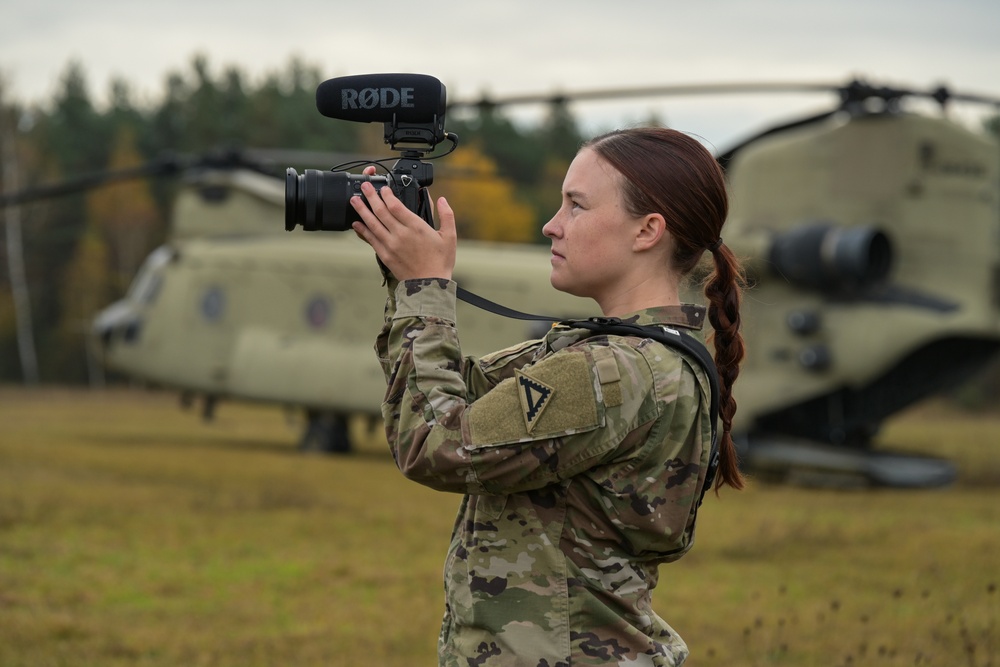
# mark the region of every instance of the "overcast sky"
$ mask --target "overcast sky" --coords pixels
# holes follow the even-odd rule
[[[48,100],[71,59],[82,62],[94,99],[102,99],[113,76],[123,77],[143,99],[158,99],[169,71],[187,71],[194,53],[206,54],[215,73],[233,64],[251,77],[282,69],[295,55],[327,76],[407,70],[435,75],[447,85],[450,99],[468,99],[486,92],[497,95],[669,84],[744,81],[846,82],[853,77],[921,89],[945,84],[956,90],[1000,97],[1000,0],[846,0],[818,3],[789,0],[631,0],[627,2],[516,0],[417,0],[394,2],[301,1],[120,0],[0,0],[0,69],[14,98],[24,101]],[[585,123],[609,127],[647,118],[653,111],[670,125],[702,135],[709,143],[722,144],[763,125],[830,105],[831,96],[788,96],[632,100],[574,105],[574,110]]]

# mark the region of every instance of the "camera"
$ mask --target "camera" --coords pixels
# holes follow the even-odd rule
[[[291,231],[300,224],[305,231],[345,231],[351,228],[352,223],[360,220],[360,216],[350,203],[352,196],[361,195],[361,183],[372,182],[377,191],[386,186],[411,210],[423,216],[422,209],[426,205],[426,188],[432,180],[432,174],[421,176],[414,173],[428,171],[429,165],[418,160],[400,160],[387,176],[358,175],[341,172],[307,169],[300,175],[290,166],[286,171],[285,198],[285,229]]]
[[[436,78],[418,74],[378,74],[340,77],[323,82],[316,91],[317,108],[323,115],[334,118],[362,122],[384,122],[385,141],[392,149],[401,151],[401,157],[385,175],[351,174],[345,171],[307,169],[300,175],[291,167],[286,169],[285,194],[285,229],[291,231],[300,225],[307,231],[344,231],[361,218],[350,203],[352,196],[361,195],[361,183],[370,182],[379,190],[386,185],[408,208],[433,225],[428,187],[433,183],[433,167],[423,160],[424,155],[444,139],[452,142],[452,151],[457,145],[457,136],[444,130],[446,102],[445,87]],[[367,163],[382,165],[378,159]]]

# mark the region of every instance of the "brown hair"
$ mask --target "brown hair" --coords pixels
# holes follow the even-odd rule
[[[720,413],[723,429],[720,441],[720,466],[715,485],[716,492],[723,483],[740,490],[744,486],[731,433],[732,421],[737,407],[731,391],[746,350],[740,330],[740,307],[744,277],[741,265],[730,249],[720,243],[722,227],[728,214],[728,198],[722,169],[706,148],[693,138],[681,132],[665,128],[633,128],[611,132],[595,138],[585,144],[621,174],[624,205],[634,217],[657,211],[664,216],[668,230],[675,243],[672,259],[673,268],[683,276],[689,274],[698,264],[705,250],[712,252],[715,267],[705,284],[705,294],[709,302],[708,317],[714,330],[715,361],[720,382]]]

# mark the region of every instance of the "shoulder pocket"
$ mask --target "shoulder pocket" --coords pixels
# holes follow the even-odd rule
[[[471,449],[522,442],[529,442],[586,432],[604,425],[605,409],[595,389],[596,378],[590,353],[582,348],[556,354],[517,371],[515,377],[506,379],[474,403],[467,412]]]
[[[506,365],[512,360],[523,355],[527,352],[531,351],[539,345],[539,341],[535,340],[529,340],[480,357],[478,363],[481,369],[484,373],[488,373],[498,368],[501,368]]]

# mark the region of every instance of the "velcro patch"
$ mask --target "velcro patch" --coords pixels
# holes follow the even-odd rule
[[[469,429],[469,448],[473,450],[485,447],[544,439],[589,431],[604,424],[604,406],[595,393],[596,379],[590,355],[579,351],[569,353],[558,353],[516,371],[515,376],[506,379],[472,403],[467,413],[467,425]]]

